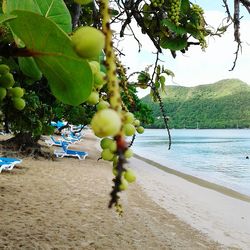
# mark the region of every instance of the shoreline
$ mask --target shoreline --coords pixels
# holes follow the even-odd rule
[[[140,185],[147,196],[167,211],[173,214],[179,219],[188,224],[195,229],[206,235],[211,239],[223,245],[228,248],[249,250],[250,246],[250,202],[244,200],[248,197],[241,196],[241,194],[235,193],[216,185],[182,173],[168,168],[169,172],[161,165],[142,157],[134,156],[129,162],[129,166],[134,169],[137,177],[137,183]]]
[[[198,185],[218,192],[233,198],[241,200],[250,203],[250,196],[244,194],[224,186],[211,182],[189,174],[167,167],[161,164],[141,156],[137,154],[135,154],[132,156],[151,165],[161,170],[170,174],[172,174],[182,178],[185,180]]]

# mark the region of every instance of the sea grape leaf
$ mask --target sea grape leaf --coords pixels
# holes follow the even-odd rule
[[[70,33],[72,30],[71,16],[70,13],[63,0],[34,0],[40,8],[42,15],[53,21],[61,28],[67,33]]]
[[[1,11],[2,13],[6,13],[6,4],[7,6],[6,0],[2,0],[2,6]]]
[[[45,16],[53,21],[61,28],[66,32],[71,32],[71,19],[70,14],[63,0],[25,0],[8,0],[6,4],[6,10],[8,13],[14,10],[26,10],[34,12]],[[41,77],[41,73],[36,64],[35,61],[27,58],[23,58],[20,60],[21,64],[20,67],[23,73],[28,76],[38,81]],[[25,47],[21,40],[17,38],[15,34],[13,34],[15,41],[19,47]]]
[[[9,13],[15,10],[25,10],[34,12],[42,15],[53,21],[61,28],[67,33],[70,33],[72,30],[71,17],[68,9],[65,4],[63,0],[8,0],[6,5],[6,9],[7,13]]]
[[[176,25],[167,19],[164,19],[161,21],[162,25],[167,27],[172,31],[179,35],[182,35],[187,33],[186,29],[182,27]]]
[[[8,22],[9,23],[14,33],[23,41],[26,46],[26,48],[33,52],[35,61],[41,71],[48,80],[52,92],[58,99],[67,104],[74,105],[78,105],[85,101],[91,93],[92,87],[92,73],[88,62],[79,57],[72,48],[71,41],[67,34],[63,31],[52,21],[42,16],[32,12],[26,11],[15,11],[12,13],[18,17]]]
[[[162,48],[166,49],[175,50],[173,51],[180,50],[184,49],[187,45],[187,39],[184,37],[180,37],[170,38],[164,37],[166,38],[161,39],[161,43],[160,44]]]
[[[13,19],[17,17],[16,15],[5,14],[1,14],[3,15],[0,15],[0,23],[6,22],[7,21],[11,19]]]
[[[185,14],[184,15],[189,13],[190,9],[190,4],[189,0],[182,0],[181,3],[181,8],[180,6],[181,13]]]
[[[31,11],[37,13],[42,14],[38,5],[34,0],[8,0],[6,3],[6,8],[5,6],[6,12],[7,13],[9,13],[13,11],[14,10],[24,10]]]
[[[19,57],[18,60],[19,66],[22,72],[27,76],[31,78],[36,81],[41,79],[42,78],[42,74],[37,65],[35,61],[32,57],[25,58],[23,57]]]

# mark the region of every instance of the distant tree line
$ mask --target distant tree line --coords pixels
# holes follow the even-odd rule
[[[169,128],[199,128],[203,129],[208,128],[250,128],[250,86],[238,80],[227,80],[212,84],[189,88],[177,86],[167,86],[167,94],[165,98],[163,98],[164,108],[169,118]],[[153,122],[147,127],[152,128],[164,128],[164,123],[161,117],[161,113],[158,104],[151,101],[150,97],[148,96],[142,99],[153,111],[154,122]]]

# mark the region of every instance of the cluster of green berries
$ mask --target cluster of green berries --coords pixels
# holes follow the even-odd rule
[[[100,66],[99,62],[95,61],[90,61],[89,64],[91,68],[93,76],[93,88],[91,93],[86,102],[91,105],[95,105],[100,103],[100,99],[99,94],[100,89],[106,84],[106,74],[102,71],[100,70]],[[101,107],[101,103],[97,108],[98,110],[98,107]],[[103,105],[103,102],[102,103]]]
[[[118,102],[118,107],[121,107],[119,98],[114,95],[116,90],[113,91],[113,96],[110,96],[110,103],[105,100],[106,96],[102,97],[100,95],[100,91],[106,83],[106,74],[100,70],[100,64],[96,61],[104,47],[105,43],[105,36],[101,31],[92,27],[86,26],[77,29],[71,37],[72,45],[78,55],[88,61],[93,74],[93,88],[91,93],[86,102],[91,105],[96,105],[97,111],[93,117],[91,123],[91,127],[96,136],[102,138],[101,145],[102,150],[101,154],[102,160],[113,161],[113,174],[117,173],[118,153],[118,143],[114,138],[119,134],[123,136],[133,136],[136,132],[140,133],[144,133],[144,128],[140,125],[140,121],[136,119],[132,113],[116,109],[115,108],[115,102]],[[135,178],[133,171],[129,169],[125,169],[122,173],[121,183],[119,189],[121,191],[126,189],[129,182],[133,182]],[[129,158],[133,156],[133,151],[125,145],[124,148],[124,157]],[[107,57],[107,61],[115,58]],[[114,105],[110,105],[111,102]]]
[[[112,171],[115,177],[118,173],[117,166],[118,162],[118,158],[116,154],[117,146],[116,141],[110,138],[106,137],[107,138],[103,138],[100,143],[102,150],[102,154],[101,152],[102,159],[113,162],[113,169]],[[135,181],[136,179],[136,177],[132,169],[124,169],[126,170],[122,172],[121,183],[119,187],[120,191],[126,190],[128,186],[128,183],[131,183]],[[129,148],[127,149],[126,149],[124,153],[124,157],[127,159],[132,157],[133,155],[133,151]]]
[[[204,14],[204,10],[198,5],[196,4],[192,4],[191,8],[191,12],[192,12],[199,15],[203,15]]]
[[[156,8],[161,8],[164,3],[164,0],[151,0],[151,5]]]
[[[3,101],[6,96],[10,96],[14,107],[18,110],[20,110],[24,109],[25,105],[25,100],[23,99],[22,98],[24,94],[24,90],[20,87],[13,87],[13,86],[15,82],[13,75],[10,72],[10,68],[7,66],[9,65],[1,64],[0,67],[0,101]]]
[[[196,37],[199,41],[202,48],[206,48],[207,44],[205,38],[206,34],[207,36],[207,30],[206,32],[205,26],[206,24],[203,16],[204,12],[204,11],[200,6],[196,4],[192,4],[190,12],[191,14],[196,16],[197,24],[196,24],[199,31],[197,37]]]
[[[181,2],[180,0],[170,0],[166,3],[168,3],[167,13],[169,18],[174,24],[179,25],[179,18]]]

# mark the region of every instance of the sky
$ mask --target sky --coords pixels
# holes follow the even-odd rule
[[[234,42],[233,27],[225,34],[221,37],[211,37],[207,39],[208,46],[204,53],[199,46],[193,46],[189,48],[189,51],[184,54],[180,52],[177,53],[177,57],[173,59],[170,53],[166,49],[160,56],[163,65],[167,68],[174,72],[175,76],[173,79],[171,77],[167,78],[167,84],[175,84],[183,86],[194,86],[204,84],[209,84],[224,79],[233,78],[237,78],[249,84],[250,84],[249,68],[250,58],[250,34],[249,30],[250,24],[250,16],[247,12],[242,10],[241,15],[245,16],[241,21],[241,29],[240,29],[242,44],[242,51],[239,55],[236,67],[233,71],[229,71],[232,67],[235,56],[234,53],[238,45]],[[150,40],[138,30],[137,36],[142,43],[143,47],[140,53],[138,53],[138,44],[132,37],[128,37],[119,44],[119,47],[126,56],[120,58],[127,68],[129,67],[128,73],[142,70],[147,66],[154,63],[156,50]],[[210,1],[212,0],[197,0],[192,2],[199,4],[205,11],[205,18],[207,23],[213,27],[217,28],[221,23],[224,17],[226,17],[225,10],[222,6],[222,0]],[[139,96],[141,97],[149,93],[147,91],[139,90]],[[136,31],[137,27],[134,23],[133,26]]]

